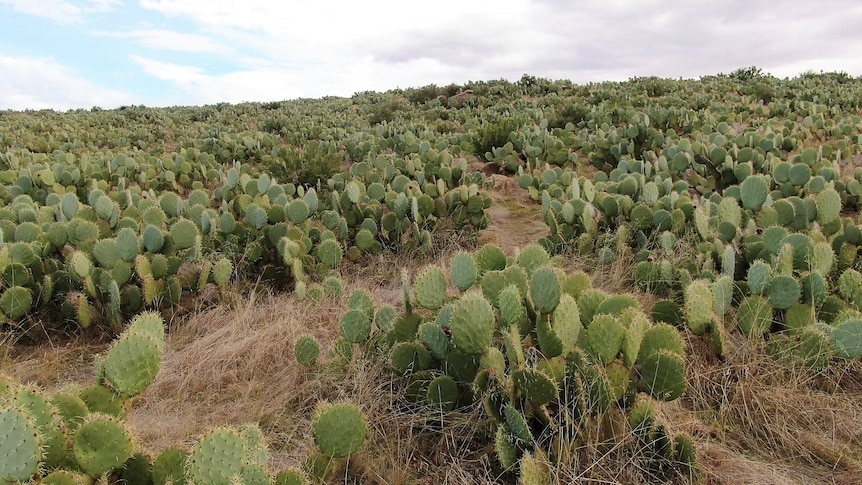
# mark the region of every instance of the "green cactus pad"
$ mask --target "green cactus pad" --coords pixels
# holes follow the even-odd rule
[[[784,324],[790,334],[799,334],[805,328],[814,324],[815,322],[815,310],[813,305],[798,303],[793,305],[785,311]]]
[[[393,347],[390,358],[390,365],[395,372],[400,375],[408,375],[417,372],[429,369],[432,364],[432,358],[430,353],[425,346],[417,342],[400,342]]]
[[[603,300],[596,308],[594,315],[606,314],[615,316],[620,315],[629,308],[640,308],[640,306],[635,298],[630,295],[614,295]]]
[[[672,326],[665,324],[657,324],[645,331],[636,361],[638,365],[643,365],[646,358],[660,350],[665,350],[676,355],[683,356],[685,347],[684,341],[677,330]]]
[[[310,335],[302,335],[296,341],[294,347],[294,352],[297,360],[303,367],[310,367],[314,365],[320,354],[320,346],[316,338]]]
[[[128,460],[132,453],[132,445],[131,438],[123,423],[113,417],[103,414],[95,413],[88,416],[85,421],[77,429],[72,437],[72,451],[76,462],[85,473],[95,478],[118,469]]]
[[[328,239],[321,242],[315,249],[315,255],[320,262],[327,268],[336,268],[341,262],[343,255],[343,249],[336,239]]]
[[[504,325],[509,325],[517,323],[524,317],[524,309],[520,293],[516,286],[512,284],[503,289],[498,296],[498,305],[500,312],[500,316],[501,320]]]
[[[626,330],[614,316],[608,314],[596,315],[591,324],[587,329],[587,341],[592,351],[605,366],[616,358],[621,348],[625,336]]]
[[[767,295],[769,302],[774,308],[781,309],[787,309],[799,300],[801,295],[801,287],[798,281],[793,276],[787,275],[779,275],[772,278],[767,291]]]
[[[350,310],[343,315],[341,322],[341,333],[348,342],[353,343],[361,343],[367,340],[370,336],[372,327],[371,318],[368,313],[362,310]]]
[[[384,332],[386,332],[392,329],[397,316],[397,313],[395,309],[392,305],[384,305],[379,308],[376,313],[374,318],[374,322],[378,329]]]
[[[229,259],[223,257],[219,259],[213,264],[212,271],[213,282],[221,288],[226,288],[233,273],[233,265]]]
[[[436,310],[440,308],[446,300],[447,296],[447,281],[444,273],[438,266],[429,266],[417,275],[414,282],[414,292],[417,302],[423,307],[432,310]]]
[[[534,405],[539,406],[550,402],[557,398],[559,392],[556,382],[544,373],[536,369],[519,369],[512,373],[514,383],[520,394],[531,401]]]
[[[756,260],[750,265],[747,276],[747,282],[751,293],[755,295],[761,295],[766,292],[767,289],[772,278],[772,271],[769,265],[761,260]]]
[[[68,392],[56,392],[50,398],[50,403],[56,409],[68,432],[73,432],[83,420],[86,415],[90,412],[85,402],[78,396]]]
[[[695,335],[701,335],[705,333],[708,325],[712,318],[714,300],[712,288],[711,284],[705,280],[694,280],[685,288],[685,312],[687,325]]]
[[[451,326],[451,333],[452,343],[456,349],[468,354],[481,355],[490,344],[496,322],[493,309],[486,299],[477,293],[467,293],[455,304]]]
[[[501,270],[505,269],[507,264],[505,254],[499,246],[492,244],[488,244],[479,249],[475,254],[475,261],[481,275],[482,274],[488,271]]]
[[[418,334],[419,338],[435,359],[442,360],[448,355],[449,342],[448,337],[442,327],[433,322],[425,322],[419,325]]]
[[[356,310],[365,313],[369,319],[374,319],[374,304],[370,294],[366,290],[358,289],[353,292],[350,297],[348,303],[349,310]]]
[[[312,429],[314,441],[323,453],[334,458],[347,457],[356,452],[363,444],[367,430],[365,418],[357,407],[348,403],[331,404],[325,403],[320,403],[315,412],[312,424]]]
[[[128,485],[152,485],[152,464],[147,456],[142,453],[134,453],[124,465],[120,474],[124,483]]]
[[[536,310],[543,313],[552,313],[559,303],[560,299],[560,287],[559,280],[555,271],[548,267],[543,267],[536,270],[531,277],[529,286],[531,299]]]
[[[264,465],[255,464],[244,466],[239,477],[239,481],[244,485],[271,485],[272,481],[268,470]]]
[[[534,440],[528,423],[523,414],[510,403],[507,403],[503,408],[503,416],[505,420],[505,425],[508,432],[515,438],[523,444],[530,444]]]
[[[185,485],[186,479],[185,464],[189,456],[182,450],[175,448],[168,448],[160,453],[153,463],[153,485]]]
[[[39,432],[42,451],[41,461],[44,466],[55,467],[61,463],[66,453],[66,444],[67,438],[63,428],[62,420],[46,396],[39,388],[32,386],[18,386],[12,394],[12,403],[22,409],[26,410],[37,426]]]
[[[12,286],[4,291],[0,299],[0,310],[7,318],[17,321],[24,317],[30,310],[33,304],[33,298],[30,290],[20,286]]]
[[[454,409],[458,399],[459,391],[458,386],[454,380],[449,375],[440,375],[433,379],[428,385],[426,393],[426,402],[431,405],[433,409],[443,412],[447,412]]]
[[[550,265],[550,258],[545,249],[541,246],[537,244],[531,244],[520,250],[515,258],[516,264],[520,266],[526,271],[528,275],[531,275],[536,269]]]
[[[516,444],[516,439],[512,434],[508,432],[505,426],[500,425],[495,436],[495,450],[499,461],[504,470],[511,470],[517,465],[522,453],[521,449]]]
[[[132,332],[124,335],[112,345],[105,358],[104,365],[105,377],[117,394],[123,397],[133,397],[145,389],[154,381],[159,369],[161,354],[159,342],[148,334]]]
[[[81,473],[65,470],[56,470],[42,478],[40,483],[46,485],[92,485],[94,482],[93,478]]]
[[[455,286],[462,292],[466,291],[476,283],[478,276],[478,269],[473,256],[468,253],[462,252],[454,256],[450,264],[450,272],[451,278]]]
[[[309,478],[302,470],[294,468],[289,468],[289,469],[278,472],[274,479],[274,485],[306,485],[310,484]]]
[[[829,334],[832,348],[836,357],[844,359],[857,359],[862,357],[862,319],[849,319],[836,324],[833,329]]]
[[[583,327],[580,321],[580,311],[574,298],[567,294],[563,294],[560,299],[559,303],[552,314],[551,326],[556,336],[561,340],[564,354],[568,354],[577,344],[580,332]]]
[[[287,205],[287,215],[289,220],[294,224],[300,224],[308,218],[310,213],[310,209],[307,203],[301,199],[295,199]]]
[[[148,312],[140,314],[133,319],[128,328],[127,333],[140,333],[148,335],[154,339],[159,344],[160,348],[164,342],[165,332],[164,321],[159,313],[155,312]]]
[[[85,403],[90,412],[104,413],[119,418],[124,418],[127,410],[128,403],[129,402],[115,394],[105,386],[99,384],[95,384],[84,388],[77,394]]]
[[[676,399],[683,394],[687,385],[684,362],[680,355],[666,349],[660,349],[644,359],[639,366],[640,374],[639,382],[641,387],[653,397],[660,400],[669,401]]]
[[[821,225],[828,224],[840,217],[841,207],[841,198],[839,193],[832,187],[828,187],[817,195],[816,206],[817,218]]]
[[[720,317],[724,317],[731,307],[734,289],[734,281],[730,275],[724,274],[712,283],[713,307],[716,314]]]
[[[244,458],[244,465],[252,465],[265,466],[269,460],[269,453],[266,438],[258,424],[254,423],[247,423],[240,426],[236,429],[243,441],[245,453]]]
[[[14,483],[18,481],[25,482],[37,473],[42,455],[42,450],[37,425],[25,409],[5,406],[0,409],[0,458],[0,479]]]
[[[176,248],[180,250],[189,249],[195,245],[195,239],[200,235],[197,226],[191,220],[185,219],[181,219],[171,225],[169,232],[172,240]]]
[[[226,428],[216,428],[206,435],[202,439],[194,448],[186,463],[186,476],[194,483],[205,483],[215,485],[231,485],[234,477],[240,476],[243,467],[244,455],[244,444],[240,435],[234,430]]]
[[[625,331],[625,335],[622,343],[621,350],[625,366],[631,368],[637,360],[644,337],[647,331],[651,328],[652,324],[642,312],[637,313],[639,314],[634,315]]]
[[[769,186],[767,182],[763,177],[757,176],[750,176],[744,179],[740,187],[740,193],[742,205],[746,209],[757,211],[763,204],[768,196]]]

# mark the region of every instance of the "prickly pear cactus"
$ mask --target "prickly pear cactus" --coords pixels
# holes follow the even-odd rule
[[[122,467],[133,453],[131,437],[124,424],[116,418],[98,413],[87,415],[85,420],[78,428],[72,437],[72,452],[76,462],[82,471],[95,478],[118,469]]]
[[[294,352],[297,360],[303,367],[310,367],[314,365],[320,354],[320,346],[316,338],[310,335],[304,335],[299,337],[295,343]]]
[[[452,344],[460,351],[468,354],[481,355],[490,344],[496,325],[496,321],[492,306],[486,299],[477,293],[468,293],[459,300],[455,305],[451,325]]]
[[[242,471],[245,452],[244,443],[241,436],[234,430],[227,428],[216,428],[210,432],[196,445],[188,459],[186,467],[186,476],[195,483],[206,483],[214,485],[231,485],[235,477],[239,477]]]
[[[542,267],[534,271],[530,280],[529,288],[531,297],[536,310],[543,313],[552,313],[557,306],[560,300],[560,285],[555,271],[548,267]]]
[[[0,458],[0,479],[10,482],[27,481],[38,472],[43,451],[37,425],[27,412],[21,408],[3,406],[0,410]]]
[[[435,266],[429,266],[417,275],[414,282],[414,292],[417,302],[423,307],[430,310],[437,310],[442,306],[447,297],[447,286],[446,277],[443,271],[439,268]]]
[[[145,389],[154,381],[159,369],[161,357],[161,343],[149,333],[132,331],[125,334],[113,344],[105,357],[103,367],[105,379],[120,396],[129,398],[136,395]]]
[[[312,426],[313,436],[316,444],[324,454],[334,458],[341,458],[349,456],[357,451],[363,444],[367,432],[366,419],[357,407],[348,403],[331,404],[327,403],[319,403],[314,415]]]

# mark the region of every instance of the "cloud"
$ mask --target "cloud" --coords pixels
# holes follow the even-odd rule
[[[89,34],[130,38],[134,43],[116,43],[139,70],[120,74],[154,80],[143,100],[148,105],[164,105],[166,92],[172,95],[170,102],[187,104],[343,95],[363,91],[502,78],[516,80],[525,74],[580,83],[609,80],[618,81],[637,76],[696,77],[755,65],[779,76],[792,76],[807,70],[840,70],[862,76],[862,3],[839,0],[786,0],[779,6],[768,0],[692,0],[685,2],[666,0],[513,0],[502,3],[495,0],[443,0],[409,8],[400,0],[284,2],[245,0],[241,3],[225,0],[139,0],[133,16],[117,8],[117,0],[91,0],[85,3],[59,0],[0,0],[16,9],[34,12],[60,11],[72,18],[85,16],[88,11],[116,8],[105,19],[112,24]],[[152,53],[136,46],[163,51],[210,55],[197,57]],[[118,65],[104,66],[117,79]]]
[[[0,109],[56,109],[61,110],[97,106],[108,108],[134,104],[136,96],[103,87],[79,77],[69,68],[53,60],[27,57],[14,57],[0,54],[0,72],[4,73],[0,78]]]
[[[186,33],[160,29],[141,29],[128,31],[97,31],[93,34],[102,36],[133,39],[139,45],[153,49],[197,53],[231,54],[232,49],[206,36],[192,33]]]
[[[74,23],[82,21],[87,13],[91,13],[111,11],[116,5],[122,4],[120,0],[88,0],[77,4],[60,0],[0,0],[0,5],[9,5],[16,11],[30,15],[47,18],[59,23]]]

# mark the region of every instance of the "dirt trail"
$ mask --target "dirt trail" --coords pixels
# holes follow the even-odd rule
[[[488,228],[482,231],[480,244],[493,243],[498,245],[508,253],[513,253],[516,249],[535,243],[542,237],[550,234],[549,229],[543,220],[541,206],[530,199],[528,193],[517,185],[515,178],[502,175],[491,175],[496,184],[488,191],[495,203],[488,211],[491,218],[491,223]]]

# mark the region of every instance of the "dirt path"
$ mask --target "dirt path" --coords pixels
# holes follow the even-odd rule
[[[498,245],[508,253],[512,253],[517,249],[537,242],[539,238],[550,234],[549,229],[543,220],[541,206],[530,199],[528,193],[518,186],[515,178],[502,175],[491,175],[496,184],[489,191],[494,201],[494,205],[488,210],[491,220],[490,226],[482,232],[480,244],[493,243]]]

